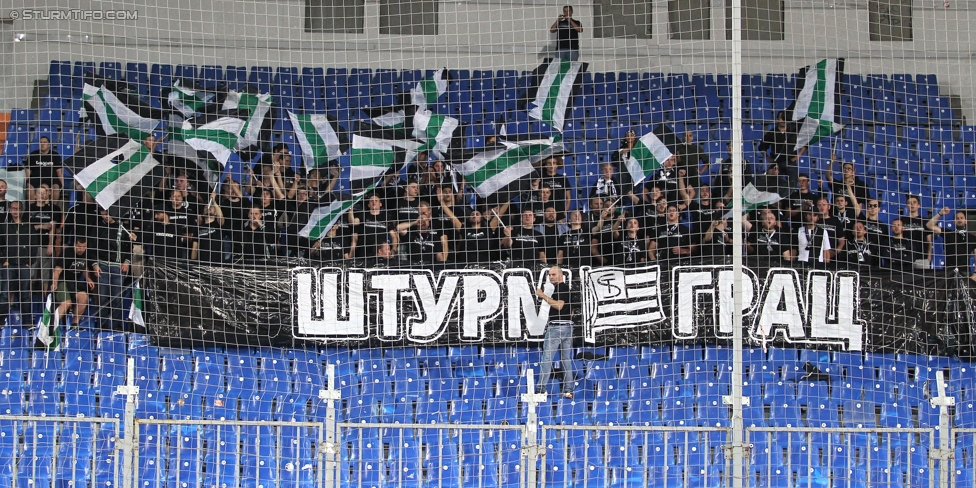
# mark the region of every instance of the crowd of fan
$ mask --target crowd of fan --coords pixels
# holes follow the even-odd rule
[[[543,159],[532,176],[487,200],[475,196],[448,163],[422,154],[405,171],[389,177],[324,236],[314,241],[299,235],[315,209],[342,197],[336,190],[341,171],[334,165],[308,171],[292,168],[288,145],[277,145],[239,182],[226,175],[217,195],[197,177],[195,169],[166,166],[166,176],[118,219],[100,207],[83,191],[77,191],[77,203],[64,209],[66,184],[60,158],[43,137],[37,150],[24,160],[27,201],[6,201],[6,182],[0,181],[0,203],[3,225],[0,237],[5,302],[26,312],[39,295],[51,290],[61,313],[82,317],[92,295],[98,295],[98,315],[110,324],[122,322],[121,298],[133,276],[140,276],[143,257],[189,260],[210,265],[258,264],[284,257],[304,258],[314,265],[401,266],[434,268],[489,266],[494,262],[537,270],[545,265],[582,266],[636,266],[655,263],[670,267],[697,256],[732,256],[733,246],[730,212],[732,169],[731,157],[711,171],[703,148],[689,131],[673,156],[648,179],[634,186],[623,166],[637,135],[630,131],[591,188],[574,188],[564,172],[562,155]],[[766,177],[796,185],[788,198],[744,215],[744,254],[801,267],[910,270],[925,267],[932,261],[934,235],[945,240],[946,269],[968,270],[976,241],[969,237],[965,212],[956,212],[951,232],[938,224],[949,208],[924,217],[918,196],[906,195],[902,214],[883,218],[879,203],[850,163],[842,163],[840,179],[834,180],[835,161],[830,161],[816,194],[809,174],[780,177],[781,172],[794,172],[796,152],[779,140],[774,128],[759,147],[770,152]]]

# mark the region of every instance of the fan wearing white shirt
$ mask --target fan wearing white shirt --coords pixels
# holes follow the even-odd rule
[[[831,245],[830,231],[818,226],[819,214],[814,211],[806,211],[804,214],[805,224],[797,229],[796,247],[794,251],[796,260],[812,267],[823,268],[832,261],[834,251]]]

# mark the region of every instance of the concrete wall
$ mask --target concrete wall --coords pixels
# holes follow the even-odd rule
[[[245,0],[175,0],[167,3],[144,0],[113,2],[56,0],[42,4],[34,0],[8,0],[0,10],[0,18],[10,18],[13,11],[55,9],[137,10],[139,19],[115,21],[19,19],[0,25],[0,111],[27,104],[34,80],[46,77],[49,60],[114,60],[183,64],[385,67],[391,68],[532,69],[554,41],[547,29],[561,11],[562,1],[505,1],[491,0],[445,1],[440,4],[440,35],[420,37],[379,35],[379,1],[367,0],[365,34],[308,34],[303,29],[304,2],[300,0],[257,1]],[[969,33],[976,20],[976,1],[952,1],[947,9],[939,2],[916,0],[914,4],[914,42],[873,42],[869,41],[867,0],[786,0],[786,41],[752,41],[743,43],[744,73],[788,73],[814,60],[829,56],[846,56],[848,73],[937,73],[944,92],[961,96],[965,115],[972,118],[976,97],[973,64],[976,36]],[[725,41],[724,0],[713,0],[712,40],[706,41],[671,41],[667,35],[667,1],[654,2],[653,39],[592,39],[592,6],[588,3],[575,3],[575,17],[584,23],[583,58],[591,63],[591,71],[653,71],[699,73],[730,73],[731,42]]]

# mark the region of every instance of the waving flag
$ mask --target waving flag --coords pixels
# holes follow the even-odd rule
[[[307,169],[311,170],[337,158],[342,155],[343,150],[338,128],[336,121],[323,114],[298,114],[288,111],[298,142],[302,149],[302,153]]]
[[[245,111],[249,114],[245,122],[243,131],[235,149],[239,150],[248,146],[258,144],[260,137],[260,133],[273,100],[270,94],[259,94],[259,95],[231,90],[227,95],[222,106],[223,110],[235,110]]]
[[[128,317],[135,324],[141,327],[145,328],[146,326],[143,313],[143,292],[140,285],[140,281],[138,278],[133,285],[133,295]]]
[[[421,146],[420,142],[409,140],[378,139],[362,136],[357,134],[353,136],[352,146],[350,150],[350,180],[354,187],[361,186],[362,182],[377,178],[393,167],[395,163],[411,159]],[[398,153],[405,153],[405,157],[398,158]]]
[[[140,182],[159,164],[152,156],[151,151],[141,143],[130,139],[128,142],[76,173],[75,179],[95,200],[103,209],[108,209]]]
[[[487,197],[517,180],[530,174],[534,171],[533,163],[546,158],[562,150],[562,145],[554,143],[551,139],[542,141],[525,141],[518,143],[507,143],[505,148],[495,150],[482,153],[456,167],[477,194],[483,197]]]
[[[236,145],[244,129],[246,121],[243,115],[239,115],[236,111],[224,111],[219,114],[211,114],[194,117],[183,122],[180,128],[172,130],[171,134],[175,140],[184,142],[195,150],[201,150],[209,152],[222,166],[226,164]]]
[[[560,132],[562,132],[566,114],[569,109],[574,89],[581,80],[584,69],[584,64],[579,62],[556,59],[552,59],[538,68],[537,72],[545,69],[540,80],[529,93],[529,98],[534,99],[528,112],[530,117],[548,124]]]
[[[47,299],[43,313],[37,325],[37,329],[35,335],[35,343],[42,345],[47,351],[56,351],[60,349],[62,337],[60,326],[60,317],[57,309],[53,301],[53,294],[49,293]]]
[[[839,115],[835,102],[836,88],[843,72],[844,60],[840,59],[825,59],[813,65],[801,69],[797,78],[797,88],[799,92],[792,108],[792,121],[803,121],[797,136],[796,150],[818,141],[822,138],[839,132],[844,126],[836,121]]]
[[[649,132],[636,141],[634,146],[631,150],[625,164],[628,171],[636,186],[639,184],[661,166],[668,158],[672,157],[672,153],[668,148],[653,132]]]
[[[433,150],[442,154],[448,152],[454,138],[455,132],[458,128],[459,122],[456,118],[435,114],[428,110],[416,112],[413,119],[413,136],[424,143],[420,150]]]
[[[299,232],[299,235],[314,241],[326,235],[336,224],[342,216],[351,208],[363,199],[362,198],[377,186],[374,183],[360,193],[355,198],[348,200],[339,200],[333,201],[330,205],[320,207],[314,210],[310,216],[309,221]]]
[[[125,134],[134,139],[143,140],[159,126],[160,120],[142,117],[119,100],[113,93],[103,86],[99,88],[86,84],[83,89],[82,100],[90,106],[97,114],[101,128],[106,135],[113,135],[119,133]]]
[[[182,86],[178,79],[174,84],[167,98],[171,107],[180,112],[186,117],[192,117],[196,112],[204,107],[215,98],[215,94],[196,90]]]
[[[417,106],[417,111],[420,112],[427,110],[429,105],[436,104],[440,98],[447,90],[449,80],[447,76],[448,72],[445,68],[436,71],[429,77],[419,82],[410,92],[411,103]]]
[[[772,192],[767,192],[759,190],[752,183],[748,183],[742,190],[741,196],[742,200],[742,211],[744,215],[760,207],[774,204],[783,199],[782,195]],[[734,213],[729,204],[730,210],[722,218],[734,218]]]

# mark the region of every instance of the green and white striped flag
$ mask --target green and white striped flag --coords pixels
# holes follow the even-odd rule
[[[439,99],[447,90],[448,84],[447,73],[447,69],[441,69],[436,71],[429,77],[421,81],[410,91],[411,99],[411,103],[417,106],[418,113],[427,109],[429,105],[436,104]]]
[[[383,112],[371,117],[370,120],[377,126],[385,128],[405,128],[406,120],[405,110],[398,110],[396,111],[391,111]]]
[[[533,105],[528,112],[530,117],[548,124],[560,132],[562,132],[567,110],[570,105],[573,89],[582,69],[583,64],[579,62],[556,59],[552,59],[548,65],[536,91]]]
[[[158,165],[151,153],[143,144],[131,139],[129,142],[86,167],[75,175],[75,181],[84,187],[102,208],[108,209],[127,193]]]
[[[186,117],[191,117],[200,109],[205,106],[215,98],[215,94],[196,90],[181,86],[180,80],[176,80],[168,96],[170,106],[182,113]]]
[[[46,302],[41,318],[38,322],[35,334],[35,342],[42,345],[49,351],[55,351],[59,350],[61,345],[62,335],[60,328],[60,317],[53,298],[53,293],[49,293]]]
[[[424,110],[416,113],[413,119],[413,137],[424,142],[421,151],[426,150],[432,150],[442,153],[448,152],[453,138],[454,133],[459,124],[458,119],[441,115],[435,114],[428,110]]]
[[[507,147],[479,154],[456,167],[476,193],[482,197],[487,197],[517,180],[534,172],[533,163],[544,159],[562,150],[561,144],[555,144],[552,139],[546,140],[523,141],[518,143],[505,143]]]
[[[411,160],[421,146],[420,142],[409,140],[396,140],[371,138],[355,134],[352,141],[352,146],[350,150],[350,181],[353,187],[361,187],[363,181],[377,178],[383,174],[397,162],[397,148],[406,151],[406,160]]]
[[[227,110],[238,110],[247,111],[249,114],[246,120],[242,134],[235,149],[242,149],[248,146],[257,144],[259,139],[261,129],[267,114],[271,107],[273,100],[270,94],[263,94],[257,95],[230,90],[223,104],[222,109]]]
[[[298,114],[288,111],[297,139],[302,149],[302,155],[307,169],[311,170],[338,158],[342,153],[340,140],[336,128],[326,114]]]
[[[223,115],[210,115],[194,117],[183,122],[181,127],[170,132],[175,140],[182,141],[194,149],[206,151],[213,155],[216,160],[225,165],[233,152],[246,123],[243,118],[231,115],[221,114]]]
[[[668,158],[672,157],[672,153],[664,143],[653,132],[649,132],[635,142],[634,146],[631,150],[627,159],[625,165],[635,185],[641,183],[662,165]]]
[[[835,89],[843,67],[843,59],[824,59],[814,65],[803,68],[800,73],[798,85],[799,91],[793,107],[793,121],[803,121],[798,133],[795,150],[816,142],[823,138],[839,132],[844,126],[836,122],[835,105]]]
[[[775,204],[784,198],[776,193],[758,190],[751,182],[742,189],[742,209],[743,215],[763,206]],[[722,218],[732,218],[734,215],[734,210],[729,210]],[[731,205],[728,207],[731,209]]]
[[[315,241],[327,234],[347,211],[363,199],[364,196],[374,189],[376,185],[372,184],[354,198],[349,200],[339,200],[333,201],[329,206],[322,206],[315,209],[310,216],[309,222],[299,231],[299,235]]]
[[[133,286],[133,294],[132,301],[128,315],[129,319],[135,324],[141,327],[145,328],[146,326],[143,313],[143,292],[141,288],[141,279],[137,279]]]
[[[103,87],[97,88],[91,85],[85,84],[83,90],[82,100],[90,105],[97,114],[101,127],[106,135],[111,135],[119,133],[125,134],[136,140],[143,140],[159,126],[160,121],[143,117],[139,115],[124,104],[110,91]]]

